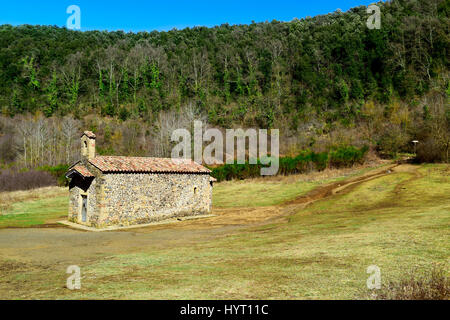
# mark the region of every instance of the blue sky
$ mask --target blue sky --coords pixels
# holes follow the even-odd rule
[[[157,0],[130,0],[126,1],[112,0],[107,1],[103,0],[2,0],[0,4],[0,24],[8,24],[17,25],[21,24],[65,26],[69,16],[66,12],[67,7],[71,5],[78,5],[81,10],[81,30],[104,30],[143,31],[179,29],[196,26],[206,26],[210,27],[224,23],[235,24],[248,24],[253,21],[257,22],[270,21],[274,19],[281,21],[290,21],[294,18],[299,18],[332,12],[339,8],[344,11],[356,6],[370,4],[375,1],[361,0],[277,0],[247,0],[228,0],[224,1],[208,0],[175,0],[171,1]]]

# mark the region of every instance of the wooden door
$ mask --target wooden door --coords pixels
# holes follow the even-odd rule
[[[83,195],[82,198],[82,206],[81,210],[82,216],[82,222],[86,222],[87,218],[87,196]]]

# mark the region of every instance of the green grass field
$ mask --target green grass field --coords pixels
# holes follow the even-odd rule
[[[342,180],[369,172],[374,169],[381,167],[379,166],[361,169],[335,170],[331,170],[321,173],[314,173],[307,175],[300,175],[253,179],[247,180],[222,182],[214,186],[213,205],[219,208],[246,207],[260,207],[278,205],[307,193],[317,187],[325,184]]]
[[[249,180],[224,182],[216,184],[213,190],[213,206],[219,208],[244,207],[255,207],[276,205],[304,194],[318,186],[330,182],[337,181],[369,171],[374,168],[356,169],[358,170],[332,171],[326,174],[317,173],[310,176],[303,175]],[[13,192],[3,196],[0,200],[9,205],[4,210],[0,210],[0,228],[10,227],[15,228],[36,226],[54,223],[59,220],[66,218],[68,210],[68,190],[64,188],[52,187],[54,188],[44,188],[42,192],[36,191],[28,191]]]
[[[290,216],[287,221],[246,228],[226,235],[205,240],[159,244],[136,248],[131,252],[94,257],[83,265],[82,289],[74,292],[60,287],[66,276],[61,270],[32,268],[21,272],[21,277],[25,277],[30,291],[24,294],[26,298],[99,299],[111,298],[116,299],[349,299],[366,297],[367,266],[376,265],[381,269],[383,281],[400,279],[413,270],[420,273],[427,273],[436,265],[448,271],[450,266],[450,181],[448,165],[425,165],[421,166],[403,165],[392,173],[351,186],[331,197],[318,201]],[[240,207],[250,204],[244,195],[254,194],[257,205],[273,205],[296,196],[291,188],[303,194],[315,185],[300,186],[294,178],[289,186],[278,186],[282,191],[271,193],[269,198],[256,190],[269,190],[285,180],[267,186],[267,182],[249,181],[250,191],[244,185],[248,182],[225,183],[217,188],[218,205],[232,205],[236,198]],[[10,273],[0,282],[19,283],[18,274]]]
[[[66,188],[52,187],[29,191],[23,191],[0,194],[0,200],[3,205],[3,210],[0,210],[0,228],[7,228],[5,227],[15,228],[37,226],[49,223],[53,223],[67,216],[68,208],[68,192]]]

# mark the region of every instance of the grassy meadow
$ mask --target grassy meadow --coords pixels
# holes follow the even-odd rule
[[[43,270],[35,266],[21,270],[21,275],[10,271],[0,282],[0,287],[23,284],[22,298],[103,299],[356,299],[368,297],[366,268],[376,264],[380,269],[383,282],[399,280],[409,273],[426,274],[435,267],[450,271],[450,169],[448,165],[400,165],[391,173],[353,184],[329,197],[317,201],[289,216],[285,221],[247,227],[224,235],[198,241],[157,243],[142,248],[137,245],[129,252],[92,257],[83,264],[82,290],[71,291],[62,287],[66,278],[64,272],[51,267]],[[215,206],[239,206],[242,211],[245,206],[273,206],[307,192],[322,183],[344,178],[337,176],[316,178],[286,177],[269,180],[259,179],[219,184],[215,190]],[[54,209],[61,200],[55,197],[47,204],[44,199],[32,200]],[[0,297],[8,298],[20,293],[7,293],[0,289]],[[41,210],[37,204],[27,207],[37,212]],[[61,202],[60,210],[64,213],[65,207]],[[12,206],[10,210],[19,210],[19,206]],[[354,176],[363,172],[347,173]]]
[[[276,205],[304,194],[320,185],[364,173],[374,168],[355,169],[326,170],[322,172],[317,172],[306,175],[280,176],[254,179],[229,181],[215,184],[213,191],[213,206],[219,208],[244,207],[255,207]],[[68,189],[60,187],[48,187],[29,191],[0,192],[0,228],[11,227],[11,228],[28,227],[54,223],[59,220],[63,220],[67,217],[68,207]]]
[[[29,191],[24,191],[6,192],[0,193],[0,228],[10,227],[13,228],[37,226],[45,224],[50,224],[67,217],[68,207],[68,189],[59,187],[48,187]]]

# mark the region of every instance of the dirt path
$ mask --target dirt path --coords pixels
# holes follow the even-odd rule
[[[372,180],[376,179],[392,172],[396,172],[399,165],[397,164],[387,166],[377,169],[370,172],[354,178],[350,178],[342,181],[329,184],[317,188],[305,195],[284,203],[279,207],[281,214],[265,222],[265,223],[270,222],[286,221],[289,216],[298,212],[315,202],[332,196],[336,194],[345,194],[350,192],[363,183]]]
[[[20,262],[23,267],[29,265],[35,268],[53,268],[59,265],[82,264],[97,260],[102,257],[115,254],[138,252],[144,248],[166,247],[189,244],[231,234],[245,228],[271,223],[286,221],[288,216],[297,212],[315,201],[332,196],[337,193],[345,193],[349,192],[362,183],[372,180],[395,171],[406,170],[415,172],[417,168],[410,168],[405,165],[391,165],[373,170],[367,174],[316,188],[307,194],[296,199],[277,206],[249,208],[214,209],[215,217],[198,220],[185,221],[169,225],[154,226],[124,231],[114,231],[98,233],[85,232],[68,228],[50,228],[4,229],[0,230],[0,272],[15,268],[11,261]]]

